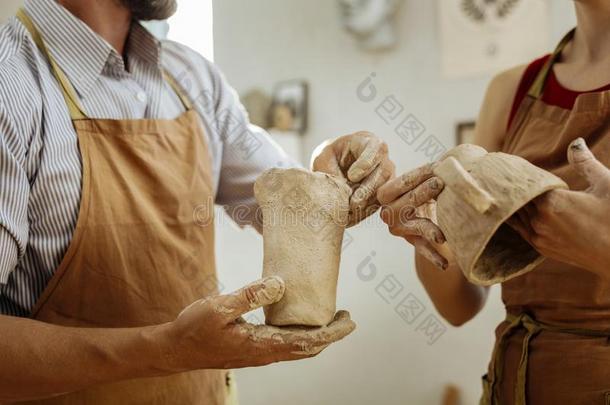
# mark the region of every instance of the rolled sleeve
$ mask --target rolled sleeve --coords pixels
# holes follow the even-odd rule
[[[7,112],[2,99],[0,99],[0,283],[5,284],[18,263],[19,258],[24,255],[29,231],[27,216],[27,204],[30,189],[28,177],[24,168],[25,150],[25,143],[20,136],[20,131],[14,124]]]
[[[217,204],[221,204],[236,223],[241,226],[250,225],[257,227],[256,215],[257,205],[254,197],[253,188],[254,182],[261,173],[268,169],[275,167],[282,167],[287,168],[300,166],[297,162],[285,153],[279,145],[273,141],[267,132],[249,122],[249,118],[236,93],[218,71],[216,87],[216,120],[218,133],[223,143],[223,150],[219,184],[216,200]]]

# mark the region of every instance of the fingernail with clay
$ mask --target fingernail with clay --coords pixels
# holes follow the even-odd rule
[[[351,198],[350,205],[355,208],[362,209],[366,203],[366,190],[361,189],[363,188],[359,188],[352,194]]]
[[[357,167],[358,168],[350,168],[348,171],[348,179],[351,181],[359,181],[363,173],[363,171],[361,168]]]
[[[259,296],[259,302],[271,302],[275,303],[283,296],[285,289],[285,283],[280,277],[276,276],[272,276],[267,278],[263,280],[262,288],[255,293]]]
[[[576,140],[572,142],[571,147],[571,149],[576,151],[580,151],[585,149],[585,142],[583,138],[577,138]]]
[[[386,222],[387,223],[389,219],[390,214],[389,210],[391,209],[387,207],[385,207],[381,209],[380,214],[382,221]]]

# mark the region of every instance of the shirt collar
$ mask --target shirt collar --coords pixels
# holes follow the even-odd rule
[[[138,22],[134,22],[131,27],[130,33],[127,42],[126,47],[128,58],[137,58],[145,64],[161,68],[161,43],[157,38]]]
[[[25,9],[36,25],[51,55],[64,72],[81,97],[86,97],[95,83],[102,74],[109,71],[118,72],[126,72],[123,59],[110,44],[92,30],[83,22],[59,4],[54,0],[26,0]],[[132,26],[126,46],[127,59],[137,58],[145,63],[160,66],[160,42],[136,21]]]

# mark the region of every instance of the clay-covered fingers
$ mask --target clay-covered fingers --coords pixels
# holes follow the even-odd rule
[[[417,252],[429,261],[435,265],[438,269],[446,270],[448,266],[448,260],[439,253],[430,242],[420,237],[414,238],[413,244]]]
[[[380,188],[377,194],[378,201],[382,204],[381,217],[393,235],[402,237],[415,246],[417,252],[441,269],[446,269],[448,265],[447,259],[441,255],[434,246],[445,243],[445,236],[439,227],[430,218],[418,217],[416,215],[425,216],[433,214],[418,213],[418,209],[434,201],[442,191],[444,187],[442,180],[433,174],[433,164],[428,164],[406,173],[388,182]]]
[[[313,152],[311,166],[313,171],[323,172],[340,178],[346,178],[339,163],[340,158],[338,154],[335,150],[337,147],[337,143],[342,142],[341,138],[334,140],[328,140],[319,145]]]
[[[403,195],[413,190],[425,182],[434,177],[433,170],[433,164],[427,164],[393,179],[389,181],[381,187],[379,189],[377,195],[378,200],[383,206],[391,203]],[[435,197],[441,192],[443,187],[442,183],[439,178],[439,189],[435,190],[437,192],[432,194]]]
[[[163,351],[165,362],[164,366],[173,372],[201,369],[220,369],[259,366],[280,361],[297,360],[314,356],[331,344],[345,337],[355,329],[355,325],[351,320],[347,312],[340,311],[331,323],[321,328],[290,328],[248,324],[240,316],[259,307],[272,304],[282,299],[285,288],[284,283],[279,277],[269,277],[255,282],[231,294],[208,297],[194,303],[187,308],[173,321],[160,326],[154,335]]]
[[[349,161],[341,162],[344,169],[347,169],[347,177],[350,182],[355,183],[360,183],[367,177],[383,162],[387,160],[388,154],[387,144],[379,138],[368,132],[363,131],[348,136],[348,142],[347,142],[349,153],[352,156],[353,162]]]
[[[367,177],[363,179],[361,183],[357,185],[350,199],[350,209],[351,223],[357,223],[375,212],[380,206],[376,196],[378,189],[390,180],[394,174],[394,165],[390,160],[385,160],[370,173]]]
[[[411,219],[415,213],[417,208],[436,198],[443,188],[443,184],[441,179],[437,177],[431,177],[421,183],[414,188],[395,199],[388,202],[379,200],[384,206],[382,213],[382,218],[389,225],[403,224]]]
[[[241,333],[245,335],[248,340],[244,345],[249,346],[265,364],[279,361],[296,360],[315,356],[330,345],[342,339],[355,330],[356,326],[347,311],[338,311],[332,322],[325,326],[317,328],[293,327],[279,327],[264,325],[238,325],[241,329]]]
[[[593,155],[583,138],[577,138],[568,146],[568,161],[587,182],[589,187],[588,191],[601,197],[610,197],[610,170]]]
[[[380,206],[375,197],[372,197],[368,202],[364,209],[358,210],[350,210],[348,218],[347,228],[351,227],[359,223],[376,212],[380,207]]]
[[[442,244],[445,242],[445,238],[439,227],[430,220],[426,218],[415,218],[389,227],[390,232],[395,236],[403,237],[404,238],[408,236],[417,236],[422,238],[431,243]]]
[[[242,315],[258,308],[278,302],[283,297],[285,290],[285,285],[283,280],[279,277],[273,276],[256,281],[230,294],[214,297],[208,300],[207,304],[211,306],[212,311],[219,317],[223,319],[228,323],[238,319]]]
[[[374,135],[366,131],[362,131],[352,134],[343,136],[331,141],[327,141],[316,148],[313,155],[314,159],[312,163],[312,167],[314,171],[319,171],[344,178],[352,183],[360,183],[367,177],[382,163],[388,161],[388,149],[386,143]]]
[[[378,189],[394,176],[394,164],[389,158],[387,144],[371,133],[363,131],[340,137],[332,141],[328,141],[318,147],[314,153],[315,158],[312,164],[313,170],[327,173],[345,179],[352,188],[353,192],[350,198],[350,214],[348,226],[352,226],[374,213],[380,207],[376,197]]]

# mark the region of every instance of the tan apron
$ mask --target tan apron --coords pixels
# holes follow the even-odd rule
[[[488,373],[483,379],[483,397],[480,404],[529,405],[602,405],[610,403],[610,283],[584,269],[548,259],[530,273],[502,284],[502,297],[507,310],[507,319],[496,328],[497,339]],[[597,158],[610,167],[610,91],[588,93],[578,96],[573,111],[546,104],[541,99],[547,77],[563,48],[573,38],[573,30],[561,42],[539,74],[520,107],[502,148],[504,152],[522,156],[536,165],[552,172],[564,179],[572,190],[584,190],[587,185],[568,164],[566,155],[568,144],[578,137],[583,137]]]
[[[214,251],[213,188],[210,160],[201,123],[190,102],[170,76],[166,78],[183,102],[187,111],[175,120],[107,120],[86,118],[73,87],[51,56],[34,24],[22,9],[17,15],[50,63],[54,74],[61,86],[77,133],[82,162],[82,194],[77,225],[70,245],[59,267],[33,309],[32,318],[51,324],[80,327],[111,328],[139,327],[172,321],[186,306],[203,297],[217,293]],[[38,404],[182,404],[223,404],[228,401],[230,376],[224,370],[202,370],[165,377],[138,379],[103,385],[46,400],[31,402]],[[207,222],[202,219],[202,206],[207,207]],[[85,364],[65,364],[65,366],[87,368]],[[197,206],[197,223],[193,214]]]

